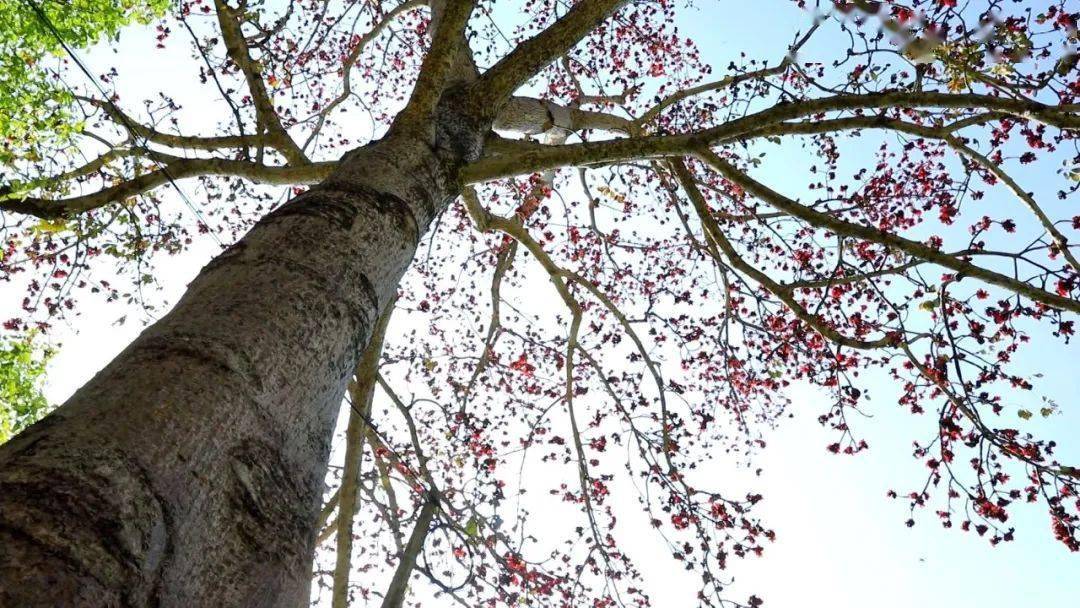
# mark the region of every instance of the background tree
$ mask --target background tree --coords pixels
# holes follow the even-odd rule
[[[730,558],[758,552],[773,534],[750,513],[760,494],[720,488],[699,469],[710,457],[751,455],[788,404],[783,390],[795,381],[824,387],[834,399],[820,421],[838,434],[829,451],[850,454],[866,449],[847,420],[867,399],[862,372],[881,367],[903,388],[902,404],[931,420],[914,453],[929,467],[925,485],[907,494],[912,506],[997,543],[1014,537],[1008,517],[1016,502],[1042,502],[1056,538],[1077,551],[1077,469],[1057,461],[1053,441],[1037,439],[1002,416],[1050,416],[1057,406],[1021,407],[1034,380],[1017,371],[1029,341],[1070,340],[1080,303],[1080,269],[1070,237],[1080,226],[1063,202],[1077,190],[1076,17],[1063,1],[1042,7],[941,1],[831,3],[768,57],[749,57],[717,73],[673,24],[678,6],[665,2],[299,2],[231,4],[185,1],[157,28],[159,46],[188,35],[193,67],[221,113],[194,117],[164,91],[136,110],[104,79],[71,96],[88,118],[40,157],[14,154],[7,172],[23,185],[3,195],[6,276],[27,272],[24,314],[6,322],[12,330],[68,314],[85,292],[138,302],[155,251],[179,252],[203,232],[234,243],[205,268],[179,303],[56,412],[0,448],[0,600],[15,604],[287,605],[306,598],[313,545],[334,535],[332,583],[334,604],[378,592],[398,606],[413,575],[462,604],[645,605],[638,568],[620,546],[611,494],[619,464],[675,558],[700,573],[705,605],[760,605],[723,597],[723,572]],[[521,499],[535,479],[573,519],[564,537],[539,543]],[[338,488],[321,504],[332,427],[350,375],[344,470],[329,477]],[[1035,200],[1014,171],[1032,163],[1058,167],[1060,201]],[[769,161],[798,145],[815,159],[805,175],[778,182]],[[182,179],[197,179],[201,201],[165,199]],[[94,278],[95,265],[116,259],[123,280]],[[520,473],[539,462],[546,476]]]
[[[161,16],[169,5],[168,1],[146,2],[85,2],[61,5],[53,2],[31,3],[20,0],[0,2],[0,70],[0,172],[0,196],[18,196],[48,184],[36,182],[32,173],[26,183],[7,173],[8,168],[29,161],[41,166],[43,154],[57,147],[73,147],[73,135],[81,130],[82,124],[72,91],[66,88],[58,67],[50,65],[52,56],[62,56],[65,44],[72,48],[85,47],[105,37],[117,36],[121,27],[134,23],[144,23]],[[0,443],[44,415],[50,407],[40,391],[49,351],[34,343],[33,332],[7,341],[0,348]],[[39,224],[38,229],[50,229],[49,224]]]
[[[122,27],[134,23],[144,23],[162,15],[169,5],[167,0],[130,0],[115,2],[86,0],[70,3],[5,0],[0,5],[0,20],[4,25],[0,32],[0,161],[5,167],[18,161],[41,161],[50,146],[71,145],[71,135],[82,128],[82,117],[74,103],[74,99],[52,57],[61,56],[65,44],[76,48],[85,47],[106,37],[116,36]],[[33,189],[41,184],[21,183],[3,174],[4,185],[11,190]]]
[[[48,402],[42,393],[42,385],[45,368],[50,352],[35,344],[33,334],[20,339],[10,340],[0,345],[0,443],[4,442],[46,414],[50,408]]]

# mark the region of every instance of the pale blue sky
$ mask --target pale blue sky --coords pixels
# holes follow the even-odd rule
[[[777,529],[778,539],[761,560],[742,565],[748,590],[763,582],[768,606],[879,606],[960,607],[1073,606],[1080,588],[1080,558],[1052,539],[1045,510],[1039,505],[1022,505],[1008,523],[1018,528],[1018,540],[995,547],[969,533],[942,529],[931,511],[924,512],[913,529],[905,528],[907,503],[885,499],[887,489],[911,490],[925,479],[925,466],[910,456],[912,439],[924,439],[933,420],[914,417],[895,404],[898,391],[881,372],[866,379],[874,397],[871,418],[854,423],[873,449],[855,458],[829,456],[823,449],[830,435],[813,420],[828,404],[811,392],[795,392],[794,420],[786,421],[770,441],[763,458],[766,500],[761,513]],[[811,17],[788,0],[750,2],[706,2],[698,12],[684,11],[681,28],[703,47],[703,55],[719,68],[742,52],[776,61],[796,30],[806,31]],[[1080,345],[1063,346],[1057,339],[1042,339],[1041,348],[1029,349],[1023,364],[1032,373],[1043,372],[1042,389],[1062,405],[1062,413],[1035,425],[1022,427],[1063,444],[1059,457],[1068,462],[1080,462],[1080,411],[1073,407],[1080,392]],[[1077,213],[1077,200],[1058,201],[1054,191],[1061,183],[1052,164],[1015,165],[1014,177],[1061,218]],[[795,169],[809,164],[808,150],[788,145],[783,153],[767,156],[761,175],[768,176],[788,194],[799,194],[804,187],[792,177],[806,174]],[[817,36],[801,55],[807,60],[834,56],[840,39]],[[989,204],[1017,206],[1004,189],[996,188],[988,196]],[[1002,425],[1018,425],[1018,420],[1003,419]],[[1038,396],[1025,395],[1026,404]]]

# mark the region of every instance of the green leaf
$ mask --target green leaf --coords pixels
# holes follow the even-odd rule
[[[5,441],[45,415],[51,408],[42,391],[46,364],[51,355],[51,351],[34,343],[34,334],[30,334],[23,339],[0,341],[0,444]]]
[[[466,535],[472,538],[477,538],[479,533],[479,523],[475,516],[469,519],[466,525],[465,530]]]
[[[0,0],[0,167],[14,160],[47,156],[42,150],[66,144],[84,126],[76,116],[73,95],[55,73],[46,69],[49,56],[64,57],[66,53],[60,40],[74,48],[84,48],[108,37],[115,37],[124,26],[139,23],[146,23],[163,14],[171,4],[169,0],[80,0],[76,1],[38,0],[43,17],[24,0]]]
[[[31,228],[36,232],[48,234],[53,234],[63,232],[70,229],[69,223],[63,219],[58,219],[54,220],[41,220]]]

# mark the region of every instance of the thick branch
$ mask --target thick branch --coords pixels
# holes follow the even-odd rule
[[[539,34],[521,44],[493,66],[482,76],[479,84],[478,95],[482,98],[500,101],[509,97],[516,89],[546,66],[563,55],[623,4],[627,0],[581,0],[551,26]]]
[[[443,0],[437,11],[433,23],[435,28],[431,46],[424,59],[412,94],[406,107],[395,121],[395,125],[408,124],[411,120],[427,118],[432,114],[440,97],[460,67],[460,63],[472,64],[471,54],[465,36],[465,29],[475,4],[475,0]],[[463,67],[470,72],[470,76],[475,75],[468,65]]]
[[[889,108],[929,108],[984,109],[1033,120],[1064,129],[1080,129],[1080,114],[1075,106],[1056,106],[981,95],[895,92],[861,95],[841,95],[778,105],[701,131],[675,135],[639,137],[545,147],[517,155],[482,159],[466,168],[463,178],[472,183],[560,167],[619,162],[635,159],[684,156],[704,147],[756,135],[767,127],[797,118],[837,111]]]
[[[513,133],[520,135],[536,135],[545,133],[555,128],[569,133],[584,130],[598,130],[621,134],[630,134],[634,124],[628,119],[612,114],[564,106],[555,102],[528,97],[514,96],[501,109],[496,117],[492,128],[498,131]]]
[[[386,593],[382,608],[400,608],[403,604],[408,585],[409,579],[430,528],[433,517],[439,504],[438,496],[431,491],[426,497],[406,547]]]
[[[329,175],[337,163],[330,162],[291,166],[274,167],[246,161],[219,159],[189,159],[179,158],[160,168],[138,176],[111,187],[90,194],[60,199],[29,198],[0,200],[0,210],[34,216],[44,219],[52,219],[93,210],[137,195],[144,194],[173,180],[192,177],[213,175],[240,177],[262,184],[279,185],[314,184]]]
[[[342,485],[338,493],[338,510],[336,544],[336,557],[332,603],[333,608],[348,608],[348,591],[352,552],[352,528],[357,505],[357,493],[364,442],[368,429],[372,403],[385,334],[395,303],[396,299],[386,303],[374,329],[368,345],[355,371],[354,380],[350,383],[348,399],[352,408],[346,432],[346,449]]]

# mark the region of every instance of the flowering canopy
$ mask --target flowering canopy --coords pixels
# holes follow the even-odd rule
[[[653,527],[688,568],[700,571],[704,605],[760,605],[723,596],[723,572],[733,557],[759,552],[774,533],[751,514],[762,495],[718,486],[698,470],[712,458],[751,456],[789,404],[785,390],[797,383],[818,386],[832,398],[818,420],[836,434],[826,449],[851,455],[867,448],[849,419],[867,400],[865,378],[878,368],[900,387],[900,404],[926,421],[913,453],[928,466],[926,482],[904,495],[915,512],[930,508],[942,522],[999,542],[1013,539],[1009,515],[1017,502],[1039,502],[1048,510],[1052,534],[1072,551],[1080,550],[1080,470],[1055,459],[1055,442],[1025,433],[1023,421],[1057,409],[1018,407],[1037,386],[1015,366],[1040,341],[1072,339],[1080,306],[1079,218],[1067,203],[1080,187],[1077,17],[1063,0],[1039,8],[995,1],[798,2],[806,25],[767,54],[716,65],[677,27],[685,7],[670,1],[488,2],[478,2],[465,31],[472,57],[463,59],[504,103],[481,158],[464,169],[462,196],[437,220],[403,285],[381,349],[349,393],[354,418],[345,457],[357,467],[359,504],[343,510],[334,491],[324,512],[325,538],[339,532],[333,584],[367,598],[405,554],[420,555],[415,572],[462,605],[648,605],[636,566],[622,548],[611,494],[616,483],[630,484]],[[402,108],[419,74],[444,2],[356,0],[225,3],[187,1],[157,26],[157,46],[193,49],[190,67],[219,114],[191,116],[181,90],[138,101],[115,89],[105,98],[89,85],[74,96],[86,114],[72,144],[22,155],[5,170],[2,274],[27,288],[22,313],[5,321],[7,331],[47,326],[89,296],[139,303],[156,252],[179,253],[205,234],[230,241],[285,198],[326,176],[342,152],[381,137]],[[535,530],[521,496],[542,494],[572,510],[562,529]],[[1037,199],[1022,170],[1035,162],[1054,175],[1058,201]],[[192,179],[197,196],[185,206],[168,194],[175,181]],[[360,508],[358,547],[339,533]],[[806,164],[774,159],[794,149]]]

